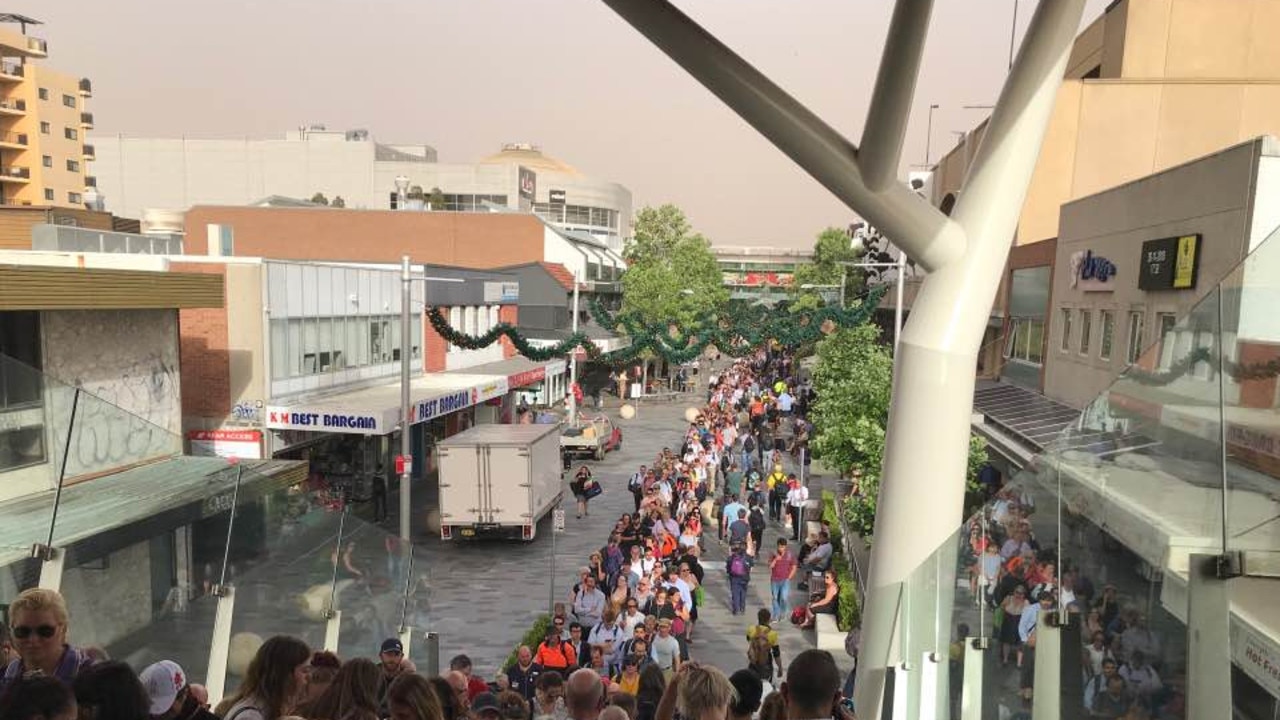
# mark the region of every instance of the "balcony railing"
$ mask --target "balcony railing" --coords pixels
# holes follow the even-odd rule
[[[90,144],[84,144],[82,154],[87,159],[94,159],[96,156],[95,151],[95,147]]]
[[[85,127],[92,127],[94,123],[93,122],[93,114],[88,112],[81,112],[80,117],[81,125]]]
[[[0,99],[0,109],[21,112],[25,112],[27,108],[26,103],[24,99],[4,98],[6,99]]]
[[[0,65],[0,75],[15,77],[23,77],[25,73],[24,64],[13,62],[2,62]]]
[[[41,54],[47,54],[48,50],[48,45],[46,40],[40,38],[28,37],[27,40],[27,46],[30,51]]]
[[[79,91],[81,95],[88,96],[92,94],[92,84],[89,78],[83,78],[79,80]]]
[[[30,178],[30,169],[22,166],[15,166],[11,165],[0,170],[0,178],[13,178],[26,180]]]
[[[25,147],[28,145],[28,136],[26,133],[6,132],[0,132],[0,144],[19,145]]]

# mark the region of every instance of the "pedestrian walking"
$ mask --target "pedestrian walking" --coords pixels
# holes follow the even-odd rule
[[[750,577],[751,564],[744,544],[734,544],[730,555],[726,561],[726,570],[729,580],[731,595],[731,614],[736,615],[745,614],[746,595]]]
[[[797,561],[794,555],[789,551],[787,538],[778,538],[776,549],[769,562],[771,586],[772,618],[786,618],[790,610],[790,582],[796,573],[797,567]]]
[[[809,498],[808,489],[799,482],[794,473],[788,476],[787,484],[789,488],[786,498],[791,516],[792,526],[792,540],[797,541],[801,539],[800,533],[805,507]]]

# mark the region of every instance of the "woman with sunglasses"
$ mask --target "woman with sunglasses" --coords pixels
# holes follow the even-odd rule
[[[18,658],[10,662],[0,677],[0,694],[9,685],[29,673],[37,671],[46,676],[55,678],[70,685],[78,674],[92,663],[92,659],[86,653],[67,644],[66,639],[69,618],[63,597],[54,590],[36,588],[21,592],[9,607],[10,629]]]

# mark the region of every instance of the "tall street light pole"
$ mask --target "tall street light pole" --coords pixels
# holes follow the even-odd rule
[[[931,166],[931,150],[932,128],[932,119],[934,111],[940,107],[938,104],[930,104],[929,109],[927,123],[926,147],[924,167],[927,169]]]
[[[401,539],[411,542],[411,493],[410,478],[412,471],[410,404],[411,348],[412,328],[411,324],[412,280],[409,255],[404,255],[401,264],[402,303],[401,314],[401,428],[400,486],[399,491],[400,507],[399,530]]]
[[[1019,0],[1013,0],[1013,9],[1009,48],[1008,63],[1008,68],[1012,70],[1015,51],[1015,42],[1017,26],[1017,19]]]

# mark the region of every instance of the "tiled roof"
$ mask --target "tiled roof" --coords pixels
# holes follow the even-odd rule
[[[574,276],[563,264],[544,262],[538,263],[558,282],[567,290],[573,290],[574,286]]]

